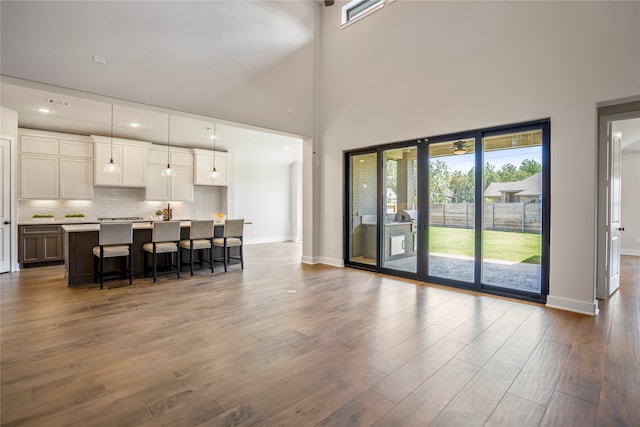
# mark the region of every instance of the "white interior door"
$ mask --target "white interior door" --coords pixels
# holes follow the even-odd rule
[[[621,224],[621,160],[620,156],[621,144],[621,134],[612,131],[612,122],[609,122],[607,132],[608,136],[607,140],[609,147],[609,156],[610,162],[608,191],[609,197],[608,252],[607,256],[608,264],[607,296],[619,289],[620,279],[620,232],[624,230]]]
[[[10,269],[10,255],[11,229],[10,220],[11,216],[10,201],[10,141],[5,139],[0,139],[0,195],[0,273],[8,272]]]

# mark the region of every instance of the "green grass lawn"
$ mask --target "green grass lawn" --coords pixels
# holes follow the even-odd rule
[[[540,264],[541,234],[484,230],[483,234],[484,242],[484,258],[536,264]],[[474,230],[437,227],[430,227],[430,239],[429,251],[433,252],[472,257],[474,256]]]

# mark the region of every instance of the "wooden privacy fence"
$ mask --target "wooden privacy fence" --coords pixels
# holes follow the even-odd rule
[[[488,230],[524,232],[531,233],[540,233],[542,222],[542,203],[484,203],[484,228]],[[430,226],[458,228],[474,228],[475,203],[430,203]]]

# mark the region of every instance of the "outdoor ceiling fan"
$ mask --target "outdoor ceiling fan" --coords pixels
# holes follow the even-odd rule
[[[453,143],[453,153],[457,155],[459,155],[467,153],[467,150],[464,141],[460,140]]]

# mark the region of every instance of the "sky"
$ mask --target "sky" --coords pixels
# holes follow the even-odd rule
[[[532,159],[542,164],[542,151],[541,146],[533,146],[513,149],[492,151],[484,153],[484,162],[492,164],[496,170],[501,169],[504,164],[511,163],[517,168],[526,159]],[[465,173],[474,168],[475,158],[475,153],[468,153],[468,154],[440,157],[436,158],[447,163],[450,172],[458,170]]]

